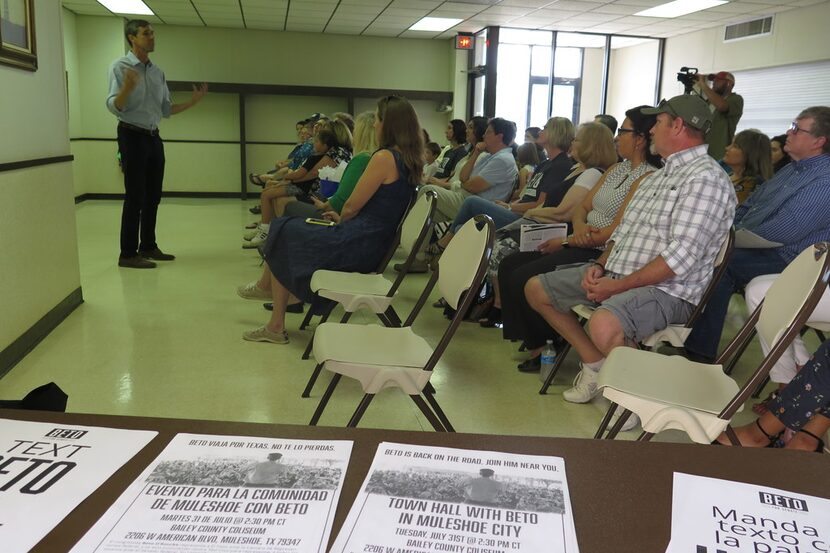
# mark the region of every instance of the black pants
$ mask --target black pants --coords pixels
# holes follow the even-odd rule
[[[158,207],[161,198],[165,161],[163,143],[160,137],[142,133],[119,126],[117,131],[125,188],[125,197],[122,213],[120,241],[121,257],[133,257],[140,251],[149,251],[157,248],[155,230]]]
[[[519,252],[504,258],[499,266],[498,279],[502,302],[503,335],[505,339],[524,341],[528,349],[534,349],[543,346],[547,340],[555,337],[555,332],[541,316],[529,306],[524,291],[525,284],[534,276],[553,271],[560,266],[584,262],[598,258],[601,252],[595,249],[567,248],[552,254],[544,255],[537,252]]]

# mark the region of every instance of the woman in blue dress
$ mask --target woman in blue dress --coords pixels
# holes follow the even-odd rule
[[[244,340],[284,344],[289,342],[285,327],[285,313],[290,295],[313,304],[315,297],[309,286],[313,273],[319,269],[359,272],[372,272],[390,247],[398,225],[412,201],[422,173],[424,148],[421,129],[415,112],[408,100],[395,96],[389,96],[378,100],[374,126],[379,146],[339,215],[334,212],[326,212],[323,217],[337,224],[328,226],[307,223],[303,217],[283,217],[272,220],[264,250],[267,265],[260,280],[247,286],[252,295],[269,293],[274,303],[270,320],[262,327],[243,333]]]

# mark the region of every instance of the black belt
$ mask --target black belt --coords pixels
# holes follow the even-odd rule
[[[152,130],[144,128],[121,121],[120,121],[118,125],[121,128],[131,131],[136,132],[150,136],[159,136],[159,130],[157,129]]]

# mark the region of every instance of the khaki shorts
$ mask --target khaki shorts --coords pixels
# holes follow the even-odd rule
[[[567,268],[539,275],[541,283],[554,308],[566,314],[575,305],[585,305],[610,311],[620,322],[626,338],[637,342],[641,342],[656,332],[665,328],[671,324],[682,324],[686,322],[694,308],[689,302],[673,296],[653,286],[635,288],[611,297],[600,304],[588,299],[581,283],[584,274],[592,264],[586,264],[576,267]]]

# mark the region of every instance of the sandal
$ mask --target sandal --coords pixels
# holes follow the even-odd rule
[[[778,397],[778,391],[772,391],[765,399],[759,402],[752,405],[752,411],[757,414],[761,415],[765,414],[768,410],[767,406]]]
[[[817,447],[812,451],[818,453],[823,453],[825,446],[823,439],[811,432],[807,430],[802,428],[797,431],[803,433],[815,439],[817,443]]]
[[[249,176],[249,181],[253,184],[257,186],[264,187],[265,183],[259,176],[254,173],[250,173]]]
[[[760,431],[768,440],[768,444],[762,447],[769,448],[776,447],[777,442],[779,438],[780,434],[771,435],[762,427],[760,423],[760,419],[755,419],[755,424]],[[719,442],[717,438],[711,442],[711,445],[726,446],[730,446],[734,445],[730,442],[726,444]],[[744,447],[742,443],[740,447]]]

